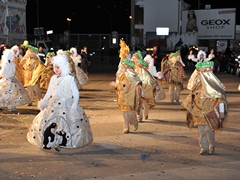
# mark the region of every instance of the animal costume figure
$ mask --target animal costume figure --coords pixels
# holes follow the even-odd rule
[[[128,59],[127,58],[130,52],[128,47],[122,39],[120,45],[121,48],[119,57],[121,58],[120,61],[117,72],[116,73],[116,80],[115,82],[111,82],[110,85],[114,87],[116,91],[117,104],[122,113],[123,117],[123,133],[126,133],[130,132],[130,125],[132,125],[135,132],[138,128],[138,123],[136,113],[140,114],[141,100],[142,91],[141,88],[141,81],[133,69],[134,64]]]
[[[25,55],[24,56],[21,60],[20,63],[21,68],[22,66],[23,82],[24,87],[27,87],[28,94],[32,101],[34,100],[34,92],[35,92],[39,100],[42,98],[42,94],[41,92],[39,82],[40,84],[40,79],[42,75],[46,70],[46,67],[40,59],[37,54],[38,50],[39,49],[28,44],[27,48],[28,48]]]
[[[80,84],[80,82],[78,78],[77,79],[76,71],[76,67],[74,62],[72,58],[71,57],[71,52],[69,50],[65,51],[64,51],[61,49],[57,51],[57,55],[59,55],[59,54],[67,56],[67,57],[69,64],[70,71],[71,73],[74,77],[75,82],[78,88],[78,90],[81,90],[82,89],[82,85],[81,84],[84,84],[88,82],[88,77],[86,78],[85,79],[83,75],[82,77],[84,78],[81,79],[82,83]]]
[[[15,76],[18,81],[23,84],[23,76],[22,67],[20,65],[21,58],[17,56],[19,55],[19,47],[16,45],[15,45],[11,47],[11,50],[14,55],[15,55],[13,61],[16,65],[16,67]]]
[[[50,53],[47,53],[45,62],[44,66],[45,64],[46,68],[42,75],[41,74],[40,83],[40,88],[47,90],[49,85],[50,80],[51,78],[55,73],[53,69],[52,56],[53,58],[54,54],[49,52]]]
[[[83,109],[79,103],[79,92],[75,82],[74,78],[71,74],[67,57],[64,55],[59,54],[53,58],[53,65],[55,74],[52,77],[47,91],[43,99],[38,102],[38,107],[41,111],[34,119],[32,125],[31,125],[27,134],[27,138],[30,143],[40,148],[48,147],[46,149],[54,148],[59,151],[63,148],[79,148],[90,144],[93,140],[92,133],[89,120]],[[51,129],[52,135],[53,133],[57,141],[52,141],[46,145],[45,140],[49,138],[49,128],[54,122],[57,126],[55,130]],[[48,134],[46,138],[46,133]]]
[[[25,105],[31,102],[31,100],[23,86],[15,77],[16,65],[12,60],[16,57],[15,56],[10,49],[5,49],[3,53],[1,61],[0,80],[0,107],[1,107],[5,110],[7,110],[8,106],[12,108],[8,110],[10,111],[17,111],[16,106]]]
[[[136,115],[138,116],[138,121],[142,121],[144,115],[144,119],[148,119],[149,113],[149,109],[153,108],[156,103],[156,100],[161,100],[165,98],[165,94],[163,90],[163,88],[156,78],[153,77],[148,70],[148,63],[142,59],[142,56],[140,51],[138,51],[132,55],[131,61],[134,62],[134,70],[142,82],[142,89],[144,96],[142,100],[142,107],[140,111],[140,114]]]
[[[227,99],[225,92],[225,87],[216,76],[212,73],[213,67],[213,61],[207,62],[197,62],[196,67],[189,80],[188,88],[191,92],[183,102],[182,105],[187,111],[187,124],[189,128],[194,127],[198,127],[199,131],[199,138],[200,154],[202,155],[213,154],[215,149],[215,132],[222,129],[226,123],[228,114]]]
[[[70,53],[70,56],[73,61],[75,66],[76,76],[78,80],[80,85],[81,85],[81,87],[88,82],[89,82],[89,79],[87,75],[82,68],[78,67],[80,66],[78,65],[82,63],[81,56],[77,53],[77,49],[75,48],[71,48],[70,51],[71,55]]]
[[[185,66],[185,65],[182,60],[181,57],[180,51],[176,51],[175,53],[171,53],[163,58],[162,62],[161,63],[161,71],[163,75],[163,80],[161,81],[162,83],[167,85],[169,89],[170,101],[172,102],[177,101],[175,102],[179,103],[180,96],[180,92],[183,88],[183,82],[186,77],[184,68]]]

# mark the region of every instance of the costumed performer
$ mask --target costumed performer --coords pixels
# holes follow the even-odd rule
[[[156,71],[156,66],[154,64],[154,60],[150,54],[147,54],[144,58],[144,62],[145,60],[148,64],[148,69],[152,76],[155,77],[156,77],[157,69]]]
[[[71,73],[74,77],[75,82],[78,88],[79,91],[80,89],[81,91],[82,87],[78,79],[77,80],[76,72],[76,68],[75,64],[73,60],[70,56],[71,56],[71,52],[68,50],[64,51],[61,49],[60,48],[57,52],[57,55],[61,55],[59,54],[63,55],[67,56],[67,57],[69,64],[70,71]]]
[[[87,75],[81,67],[79,67],[79,64],[83,63],[82,62],[81,54],[80,56],[77,52],[77,49],[74,47],[73,46],[70,50],[71,53],[70,56],[72,59],[75,65],[76,76],[78,80],[80,85],[81,85],[81,87],[88,82],[89,82],[89,79]]]
[[[182,105],[187,111],[187,125],[189,128],[194,127],[198,127],[199,133],[199,137],[200,155],[214,154],[215,150],[215,132],[222,130],[222,127],[224,127],[227,121],[228,113],[227,98],[225,92],[225,87],[217,77],[212,73],[213,67],[213,61],[207,62],[198,62],[195,69],[190,78],[187,88],[192,91],[182,103]]]
[[[134,64],[134,70],[140,79],[141,79],[142,83],[143,98],[142,99],[142,107],[140,110],[140,114],[137,114],[137,118],[139,122],[142,122],[143,118],[146,120],[149,116],[149,110],[155,106],[156,105],[156,101],[165,99],[165,97],[166,97],[162,86],[155,77],[152,76],[148,70],[148,63],[142,59],[141,51],[137,51],[132,55],[131,60]]]
[[[34,119],[32,125],[31,125],[27,134],[27,138],[30,143],[41,148],[49,150],[54,147],[56,151],[60,151],[62,147],[63,148],[79,148],[90,144],[93,140],[92,133],[89,120],[82,107],[79,103],[79,92],[75,82],[74,78],[71,74],[67,57],[64,55],[56,55],[53,59],[53,65],[55,74],[52,77],[47,91],[43,99],[38,102],[38,107],[41,111]]]
[[[21,58],[19,56],[18,58],[20,51],[18,45],[15,45],[11,47],[11,51],[14,55],[15,56],[13,60],[13,61],[16,65],[16,69],[15,74],[16,79],[20,82],[23,83],[23,79],[22,81],[23,76],[22,71],[22,67],[20,65]]]
[[[46,68],[44,72],[42,74],[40,80],[40,88],[43,89],[47,90],[50,82],[51,77],[56,73],[54,71],[53,68],[52,58],[56,55],[52,52],[53,53],[49,52],[48,52],[46,56],[45,62],[44,64]]]
[[[161,66],[161,71],[163,75],[163,79],[162,83],[167,85],[169,89],[170,102],[173,103],[175,100],[177,104],[178,102],[179,104],[180,96],[180,92],[183,88],[183,82],[186,77],[185,71],[184,69],[185,65],[182,60],[180,51],[176,51],[176,52],[168,54],[162,59]]]
[[[23,83],[24,87],[27,87],[27,90],[32,102],[27,105],[31,106],[34,99],[34,92],[35,92],[38,98],[38,100],[42,99],[42,95],[40,87],[40,80],[41,76],[44,72],[46,70],[46,66],[43,63],[38,56],[38,48],[28,45],[27,48],[27,50],[23,58],[21,58],[20,65],[22,68],[23,79]]]
[[[116,73],[116,80],[115,82],[111,82],[110,85],[114,87],[116,91],[117,104],[122,113],[123,117],[123,133],[129,133],[130,131],[130,127],[132,124],[134,132],[138,129],[137,112],[138,114],[140,113],[141,101],[142,92],[141,87],[141,81],[133,69],[134,63],[130,61],[131,60],[126,57],[129,57],[130,52],[129,47],[125,44],[124,40],[120,40],[120,55],[119,53],[120,60],[117,72]]]
[[[25,105],[31,102],[31,100],[21,82],[19,82],[16,77],[15,79],[16,64],[12,61],[15,57],[15,56],[10,49],[5,49],[2,56],[1,60],[0,81],[0,107],[4,110],[13,111],[17,111],[16,105],[17,106]],[[10,107],[10,109],[7,108]]]
[[[188,57],[188,60],[192,61],[196,63],[197,62],[205,62],[209,61],[215,57],[212,51],[211,52],[208,56],[207,58],[206,56],[206,52],[202,50],[199,50],[198,55],[197,53],[197,57],[194,56],[193,51],[194,50],[190,50]]]

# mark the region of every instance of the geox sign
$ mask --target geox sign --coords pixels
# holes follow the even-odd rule
[[[197,27],[195,33],[197,32],[198,34],[198,39],[235,39],[236,17],[236,11],[235,7],[230,9],[215,9],[195,10],[183,11],[182,14],[182,33],[185,33],[190,32],[191,28],[188,27],[192,25],[193,25],[195,22]],[[190,19],[193,18],[192,14],[196,14],[194,16],[195,19]],[[190,18],[188,15],[192,15]]]

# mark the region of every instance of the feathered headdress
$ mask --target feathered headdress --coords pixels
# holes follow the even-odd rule
[[[124,59],[126,57],[130,54],[130,50],[128,46],[126,45],[125,41],[121,39],[120,42],[119,46],[120,44],[120,54],[119,55],[120,59]]]

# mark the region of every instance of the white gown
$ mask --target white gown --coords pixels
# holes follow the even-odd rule
[[[79,148],[90,144],[93,140],[92,133],[88,117],[87,116],[78,101],[79,94],[76,84],[74,81],[74,77],[70,75],[62,76],[53,75],[50,81],[50,84],[47,92],[43,100],[47,102],[47,107],[40,112],[34,119],[32,125],[31,125],[27,134],[27,138],[30,143],[40,148],[49,149],[53,147],[72,148]]]

